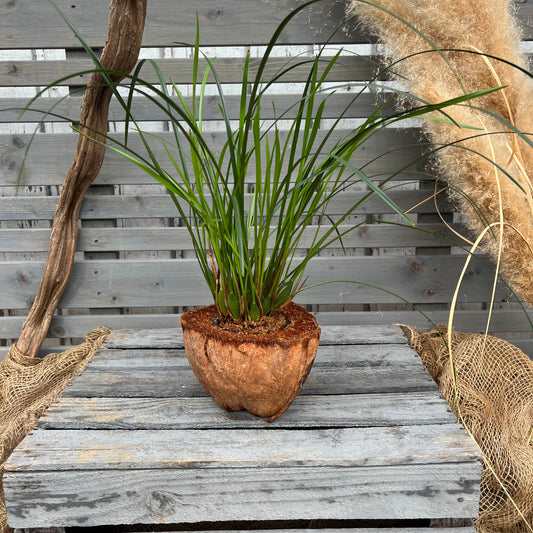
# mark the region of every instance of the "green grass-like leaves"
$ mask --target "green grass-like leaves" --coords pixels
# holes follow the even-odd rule
[[[418,102],[416,107],[392,115],[381,113],[387,102],[380,106],[345,138],[334,143],[334,132],[350,107],[346,107],[327,129],[323,127],[322,120],[328,101],[325,85],[329,74],[341,57],[340,52],[326,59],[321,52],[315,57],[303,58],[279,71],[269,79],[263,79],[271,52],[283,30],[295,15],[318,0],[311,0],[295,9],[281,22],[268,45],[255,74],[251,77],[249,56],[244,60],[238,118],[231,119],[223,84],[216,70],[216,62],[201,54],[199,27],[194,46],[192,91],[192,101],[190,105],[174,83],[169,82],[177,98],[167,89],[168,84],[155,61],[141,62],[133,74],[124,76],[129,82],[129,95],[125,99],[112,87],[116,97],[126,112],[126,133],[130,125],[138,130],[142,143],[142,151],[133,149],[127,134],[122,142],[107,137],[109,147],[165,186],[191,236],[199,265],[221,316],[240,322],[255,321],[288,303],[305,285],[305,269],[310,260],[326,247],[336,242],[342,247],[343,233],[338,229],[361,203],[376,194],[396,212],[407,218],[381,187],[390,177],[379,186],[366,175],[363,167],[357,165],[357,150],[378,131],[401,120],[440,112],[443,119],[447,119],[443,111],[448,105],[459,105],[493,90],[470,94],[436,105]],[[293,106],[269,122],[262,120],[262,108],[267,90],[296,67],[308,67],[306,81]],[[164,112],[171,126],[172,142],[142,130],[135,121],[134,97],[136,93],[141,94]],[[220,151],[215,151],[204,131],[203,115],[208,78],[213,79],[217,90],[218,106],[225,133],[225,141]],[[326,214],[329,202],[357,181],[364,181],[369,187],[369,193],[334,221]],[[304,257],[295,257],[305,228],[312,224],[318,226],[315,236]],[[157,86],[142,79],[142,70],[148,65],[155,70],[159,82]],[[90,53],[96,68],[104,73],[105,83],[112,84],[111,72],[105,72],[95,55]],[[154,143],[164,147],[166,158],[162,161],[154,152]],[[71,26],[83,46],[90,51],[77,31]],[[352,104],[364,88],[359,85]],[[292,115],[288,126],[280,127],[287,122],[288,110]],[[201,59],[208,65],[201,73]],[[82,128],[83,135],[92,135]]]

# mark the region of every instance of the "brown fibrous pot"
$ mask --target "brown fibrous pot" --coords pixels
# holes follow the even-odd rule
[[[219,327],[217,310],[214,305],[192,310],[183,314],[181,318],[185,348],[191,368],[201,384],[216,402],[228,411],[244,410],[261,417],[268,417],[270,422],[281,415],[290,406],[311,370],[319,344],[320,330],[314,317],[299,305],[291,302],[280,311],[285,315],[287,326],[275,332],[259,333],[228,331]]]

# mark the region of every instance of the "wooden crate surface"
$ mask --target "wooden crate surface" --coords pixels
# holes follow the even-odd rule
[[[138,523],[162,523],[241,520],[356,519],[470,518],[477,515],[481,466],[479,449],[459,425],[414,351],[407,344],[399,328],[392,326],[325,326],[314,367],[297,400],[281,418],[271,424],[243,412],[228,413],[217,406],[198,385],[187,364],[179,329],[115,331],[101,350],[39,422],[39,427],[18,447],[8,462],[4,482],[9,519],[15,528]]]

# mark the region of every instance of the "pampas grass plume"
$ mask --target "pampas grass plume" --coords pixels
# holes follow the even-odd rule
[[[352,13],[389,48],[395,72],[406,79],[412,94],[430,103],[436,103],[470,92],[501,86],[506,88],[465,104],[445,110],[459,124],[469,126],[464,128],[432,120],[425,120],[424,128],[430,139],[437,146],[451,145],[436,153],[437,169],[454,190],[463,192],[453,196],[471,229],[479,235],[488,224],[500,224],[503,218],[502,234],[497,226],[484,241],[484,248],[493,258],[497,259],[501,245],[502,274],[515,292],[529,303],[533,303],[533,186],[530,178],[533,174],[533,148],[491,113],[503,118],[523,133],[533,132],[533,85],[530,77],[513,66],[487,56],[500,58],[526,69],[526,58],[519,52],[520,34],[512,14],[510,0],[435,0],[422,2],[417,0],[377,0],[377,4],[398,17],[377,8],[352,0]],[[417,28],[418,34],[400,18]],[[482,108],[490,112],[486,113],[474,108]]]

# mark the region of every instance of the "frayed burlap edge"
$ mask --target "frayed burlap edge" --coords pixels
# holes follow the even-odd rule
[[[410,326],[400,325],[410,344],[420,355],[423,362],[456,415],[468,430],[482,451],[484,460],[481,484],[479,517],[475,522],[478,533],[531,533],[533,522],[533,362],[518,348],[503,340],[489,335],[461,333],[452,329],[448,337],[448,326],[440,324],[429,332],[420,334]]]
[[[29,432],[37,426],[37,420],[51,403],[61,396],[64,389],[75,376],[82,371],[95,353],[99,350],[112,330],[102,327],[92,331],[84,338],[85,342],[64,352],[51,354],[42,359],[26,357],[18,351],[15,345],[11,347],[4,360],[0,362],[0,527],[0,533],[7,533],[13,530],[8,526],[2,485],[3,465],[13,450]]]

